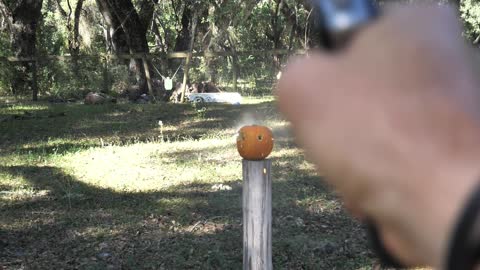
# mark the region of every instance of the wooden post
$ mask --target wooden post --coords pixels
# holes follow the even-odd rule
[[[148,61],[146,56],[145,56],[143,57],[142,58],[143,66],[144,68],[147,85],[149,93],[152,99],[155,100],[155,96],[153,91],[153,87],[151,78],[150,69],[149,65],[147,61]]]
[[[231,36],[230,35],[230,31],[228,37],[228,38],[231,48],[232,55],[231,56],[232,61],[233,81],[233,91],[236,92],[237,92],[237,85],[238,81],[239,69],[238,64],[239,64],[237,52],[235,44]]]
[[[243,160],[243,241],[243,270],[272,270],[272,254],[271,231],[272,219],[271,182],[271,160],[267,160],[255,161]]]
[[[184,73],[182,84],[181,95],[180,102],[184,104],[186,92],[188,79],[190,66],[191,54],[189,54],[185,60]]]
[[[184,75],[182,89],[180,102],[184,104],[186,92],[189,73],[190,63],[192,56],[193,48],[195,39],[196,29],[198,21],[198,12],[194,12],[193,18],[192,19],[191,34],[191,38],[189,46],[189,51],[187,57],[186,56],[186,61],[184,69]]]
[[[38,101],[38,75],[37,71],[38,65],[38,61],[36,58],[32,63],[32,83],[31,88],[32,86],[32,101]]]
[[[105,60],[103,74],[103,86],[105,94],[110,92],[110,86],[109,69],[109,57],[107,54],[104,59]]]
[[[238,73],[239,69],[238,66],[237,57],[238,56],[234,55],[232,57],[233,76],[233,91],[236,92],[238,91]]]

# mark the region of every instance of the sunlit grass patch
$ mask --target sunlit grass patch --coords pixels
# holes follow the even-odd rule
[[[66,168],[80,181],[100,187],[121,191],[145,191],[160,190],[170,186],[186,183],[200,182],[213,183],[236,180],[240,178],[240,165],[233,165],[230,161],[239,160],[232,140],[208,139],[210,140],[176,142],[170,143],[144,143],[121,146],[109,146],[101,148],[92,148],[85,151],[68,155],[59,163]]]
[[[49,109],[49,105],[47,104],[6,104],[8,105],[0,106],[0,114],[4,114],[9,115],[27,112],[34,112],[43,111]]]
[[[276,99],[275,96],[265,96],[261,97],[249,96],[245,96],[243,97],[242,98],[242,104],[257,104],[261,103],[274,101]]]
[[[7,166],[3,166],[1,171],[0,172],[1,186],[3,190],[7,187],[11,188],[24,186],[27,182],[26,182],[24,177],[20,175],[17,175],[5,169],[10,168]]]

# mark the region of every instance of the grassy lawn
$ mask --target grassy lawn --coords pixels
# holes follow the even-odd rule
[[[277,114],[273,98],[247,99],[247,104],[236,106],[225,105],[157,104],[148,105],[130,104],[114,104],[99,106],[89,106],[81,104],[15,103],[0,100],[0,269],[242,269],[241,160],[236,151],[234,138],[237,128],[254,118],[272,128],[276,137],[276,144],[271,157],[273,164],[273,261],[275,269],[371,269],[374,260],[361,225],[348,217],[341,204],[316,174],[312,165],[306,161],[302,151],[296,147],[288,130],[288,124]]]

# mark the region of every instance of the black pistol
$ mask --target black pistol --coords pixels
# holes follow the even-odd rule
[[[367,24],[375,20],[379,14],[377,6],[370,0],[310,0],[313,8],[314,23],[313,25],[320,37],[320,41],[324,48],[331,50],[339,49],[345,46],[353,35],[361,28]]]

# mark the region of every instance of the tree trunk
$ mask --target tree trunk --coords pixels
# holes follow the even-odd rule
[[[80,50],[80,43],[81,45],[80,39],[79,28],[81,13],[83,5],[84,0],[78,0],[75,10],[74,15],[73,37],[72,43],[70,46],[70,50],[72,55],[78,55]]]
[[[232,13],[224,12],[220,12],[220,14],[215,14],[215,10],[220,10],[231,9],[232,1],[224,1],[219,5],[215,5],[213,0],[213,4],[211,8],[211,13],[209,10],[209,16],[213,16],[217,15],[214,23],[212,24],[211,28],[218,31],[212,33],[213,36],[211,42],[213,46],[214,42],[224,49],[229,51],[233,50],[232,45],[229,41],[230,35],[229,31],[229,27],[235,28],[239,20],[248,18],[253,10],[255,5],[257,4],[257,1],[245,1],[243,7],[241,4],[236,8],[242,8],[243,11],[241,13],[237,12]],[[213,78],[215,75],[215,68],[211,68],[211,59],[207,59],[207,68],[207,74],[211,74]],[[232,66],[235,71],[237,58],[232,57]],[[224,42],[229,42],[231,46],[226,46]],[[238,73],[233,76],[238,76]]]
[[[238,62],[238,56],[237,56],[235,51],[233,51],[232,60],[233,76],[232,81],[233,79],[233,91],[236,92],[237,92],[238,86],[238,77],[239,73]]]
[[[181,23],[181,28],[177,35],[175,40],[174,51],[178,52],[179,51],[189,51],[189,41],[191,40],[190,33],[192,18],[193,2],[189,1],[185,1],[184,7],[181,18],[180,25]],[[170,70],[176,70],[178,66],[182,65],[183,60],[179,59],[170,59],[169,64]],[[179,76],[184,76],[185,67],[179,71]]]
[[[192,22],[192,14],[193,4],[189,4],[188,1],[185,5],[182,15],[181,22],[181,29],[177,36],[175,45],[174,50],[177,51],[185,51],[189,50],[189,42],[191,39],[190,35],[191,31],[190,32],[191,27],[190,26]]]
[[[71,5],[70,0],[67,0],[68,8],[68,13],[61,5],[61,0],[56,0],[57,6],[59,12],[66,21],[66,26],[68,33],[68,50],[73,57],[72,60],[73,68],[77,70],[77,62],[78,58],[77,57],[79,53],[80,49],[80,39],[79,28],[81,13],[83,6],[84,0],[77,0],[77,2],[74,11]],[[72,20],[72,12],[73,14],[73,23]]]
[[[12,11],[11,44],[13,53],[17,57],[32,57],[36,55],[36,38],[37,24],[41,17],[42,0],[31,1],[29,0],[19,0]],[[36,63],[22,62],[20,69],[17,70],[12,86],[15,92],[31,90],[32,92],[32,98],[35,102],[38,98],[38,86],[36,80]]]
[[[111,31],[113,47],[115,52],[120,53],[126,52],[131,53],[143,53],[148,54],[149,50],[146,35],[149,26],[153,16],[154,3],[158,1],[142,1],[140,11],[138,14],[130,0],[97,0],[97,3],[107,24],[111,27]],[[149,93],[145,67],[152,68],[148,60],[145,66],[141,58],[137,59],[131,59],[129,63],[129,72],[131,76],[135,78],[135,84],[139,89],[139,94],[145,93]]]
[[[215,40],[214,33],[215,35],[216,29],[215,23],[212,19],[208,25],[208,29],[205,34],[203,38],[204,42],[203,50],[208,53],[211,49]],[[213,83],[216,83],[216,72],[213,66],[214,62],[214,58],[210,56],[206,56],[205,59],[205,67],[206,65],[205,73],[207,81],[209,81]],[[207,12],[207,17],[213,17],[215,12],[215,7],[214,5],[210,5]]]
[[[166,47],[162,37],[160,33],[158,25],[156,21],[156,18],[153,19],[152,27],[152,31],[155,37],[155,43],[158,51],[159,50],[161,52],[166,52]]]
[[[239,73],[240,70],[238,65],[239,63],[239,61],[235,44],[232,37],[230,33],[228,35],[228,41],[229,41],[232,53],[232,68],[233,74],[232,78],[233,82],[233,91],[236,92],[237,92],[237,85],[238,81]]]
[[[130,0],[121,0],[111,1],[109,0],[109,5],[117,19],[121,23],[120,26],[123,30],[125,32],[129,53],[148,53],[148,48],[146,38],[146,31],[143,27],[132,3]],[[146,82],[145,73],[143,67],[142,58],[137,59],[131,59],[129,65],[130,75],[134,77],[136,84],[140,89],[140,93],[148,93],[148,89],[146,87]]]
[[[287,2],[283,0],[273,0],[278,4],[282,3],[280,10],[282,14],[286,19],[290,25],[294,28],[295,36],[301,43],[303,43],[305,49],[309,49],[311,47],[315,47],[321,44],[319,38],[320,34],[313,29],[312,28],[314,16],[311,15],[312,11],[312,6],[310,5],[310,1],[302,0],[295,1],[298,5],[309,11],[308,15],[306,13],[307,19],[304,26],[298,19],[298,15],[295,8],[291,6],[289,6]]]
[[[0,0],[0,13],[2,20],[2,30],[7,30],[9,34],[10,33],[13,27],[13,23],[12,20],[13,20],[11,12],[7,5],[2,1],[4,0]]]
[[[292,33],[293,33],[297,34],[295,36],[300,40],[304,40],[305,28],[300,25],[298,21],[298,15],[295,8],[290,7],[284,0],[275,0],[278,4],[282,3],[280,10],[282,14],[286,19],[291,26],[292,24]],[[303,1],[299,1],[305,5],[306,5]],[[309,6],[305,6],[306,9],[311,9],[307,7]]]
[[[146,34],[148,30],[152,23],[154,15],[155,6],[158,2],[158,0],[141,0],[140,3],[139,19],[142,26],[145,34]]]
[[[107,0],[96,0],[98,8],[104,19],[106,26],[105,34],[107,43],[111,43],[106,47],[110,47],[114,53],[120,54],[129,52],[127,41],[127,37],[123,29],[120,21],[114,14],[111,7],[109,5]]]
[[[181,103],[183,103],[185,99],[186,90],[188,81],[188,75],[190,66],[190,62],[194,44],[195,38],[196,30],[198,19],[197,13],[195,11],[192,21],[190,32],[190,38],[191,36],[189,47],[189,54],[186,60],[185,67],[184,77],[183,82],[181,98]]]
[[[281,11],[284,4],[284,0],[281,0],[276,2],[275,10],[271,17],[271,21],[272,33],[271,35],[268,35],[273,43],[273,48],[274,50],[281,49],[282,46],[281,37],[283,30],[282,24],[281,26],[279,18],[280,16],[280,11]],[[275,74],[280,70],[281,66],[281,56],[274,54],[273,57],[273,74]]]

